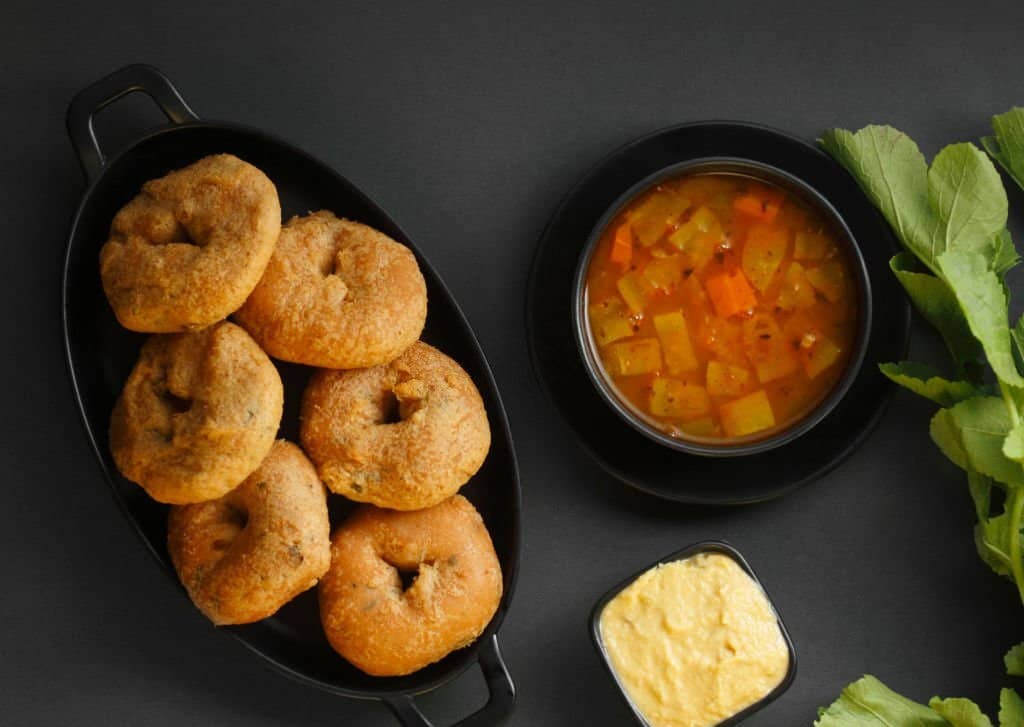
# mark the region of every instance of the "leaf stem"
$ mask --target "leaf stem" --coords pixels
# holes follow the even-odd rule
[[[1014,487],[1010,490],[1009,499],[1010,522],[1008,530],[1010,567],[1021,598],[1024,603],[1024,564],[1021,559],[1021,523],[1024,516],[1024,488]]]
[[[1000,380],[999,383],[1000,393],[1009,413],[1013,427],[1020,425],[1021,421],[1021,417],[1015,400],[1006,384]]]

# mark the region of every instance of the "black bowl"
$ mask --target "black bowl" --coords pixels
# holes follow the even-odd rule
[[[633,185],[612,204],[594,227],[581,253],[574,277],[573,325],[578,349],[588,376],[598,393],[617,415],[638,432],[661,445],[686,453],[716,457],[752,455],[771,450],[789,443],[811,430],[829,414],[850,389],[862,365],[867,347],[872,315],[872,299],[870,279],[857,241],[840,214],[829,201],[803,180],[774,166],[753,160],[733,157],[706,157],[676,163],[659,170]],[[855,274],[858,293],[858,327],[853,350],[842,376],[815,406],[802,418],[766,436],[758,434],[724,440],[670,435],[658,427],[620,395],[601,362],[587,317],[586,277],[595,250],[609,224],[635,199],[661,182],[686,175],[700,173],[723,173],[749,177],[770,183],[800,198],[823,214],[844,244],[846,256]]]
[[[719,121],[690,123],[659,130],[623,145],[595,164],[563,198],[540,237],[531,268],[526,304],[527,339],[537,380],[588,454],[612,476],[639,490],[665,499],[700,504],[744,504],[779,497],[824,475],[857,449],[880,419],[895,387],[874,364],[906,358],[911,310],[905,294],[889,267],[889,260],[900,248],[887,224],[846,171],[822,150],[792,135],[755,124]],[[876,314],[872,317],[864,361],[849,390],[830,413],[811,430],[785,446],[744,457],[702,457],[660,445],[624,422],[598,393],[587,374],[577,346],[573,322],[573,283],[581,252],[599,219],[625,191],[648,176],[677,163],[724,156],[751,160],[783,171],[807,183],[837,210],[857,241],[867,267]]]
[[[714,726],[729,727],[737,724],[781,696],[790,686],[795,678],[797,665],[796,654],[792,641],[767,591],[743,556],[732,546],[725,542],[712,540],[699,542],[672,553],[650,564],[615,586],[599,599],[592,611],[590,619],[591,637],[604,665],[622,698],[630,709],[639,724],[648,727],[649,723],[629,697],[612,666],[601,636],[600,627],[601,614],[610,601],[642,575],[658,565],[684,560],[700,553],[720,553],[734,560],[764,593],[774,613],[788,651],[789,665],[785,676],[773,690],[759,700]]]

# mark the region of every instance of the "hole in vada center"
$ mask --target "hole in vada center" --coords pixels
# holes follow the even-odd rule
[[[164,391],[160,392],[160,398],[169,411],[173,414],[178,414],[186,412],[190,410],[192,405],[192,400],[190,399],[177,396],[169,391]]]
[[[402,590],[405,591],[409,590],[414,584],[419,574],[419,570],[415,569],[411,570],[396,568],[401,584]]]
[[[380,424],[394,424],[402,421],[401,403],[393,390],[382,391],[381,404],[381,411],[379,421]]]

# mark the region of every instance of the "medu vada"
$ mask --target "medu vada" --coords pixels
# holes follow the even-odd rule
[[[215,500],[171,508],[168,520],[168,547],[173,565],[194,604],[216,625],[251,623],[268,617],[299,594],[314,586],[330,565],[330,530],[325,490],[309,460],[296,445],[278,439],[264,461],[241,485]]]
[[[482,398],[468,374],[452,359],[424,342],[416,342],[391,363],[369,368],[343,371],[323,369],[314,374],[304,394],[301,412],[300,441],[329,489],[350,499],[396,510],[414,510],[432,506],[453,495],[482,466],[490,445],[490,429]]]
[[[372,676],[399,676],[412,673],[475,641],[498,609],[503,587],[499,561],[481,516],[464,496],[457,495],[430,508],[411,512],[390,511],[364,505],[335,530],[331,544],[331,565],[318,587],[322,625],[330,645],[354,666]]]
[[[224,318],[241,306],[259,281],[269,261],[280,232],[281,210],[276,188],[265,173],[229,153],[206,157],[186,167],[145,183],[140,193],[119,211],[113,219],[110,235],[100,252],[100,270],[104,291],[121,326],[140,332],[180,332],[206,327]]]
[[[279,374],[269,358],[243,329],[227,321],[192,333],[153,336],[148,339],[113,409],[110,428],[110,447],[116,465],[124,476],[142,486],[153,499],[170,504],[188,504],[218,498],[240,484],[263,461],[273,444],[282,415],[283,387]]]
[[[319,211],[303,217],[294,217],[282,228],[279,241],[264,275],[235,318],[273,358],[317,367],[343,369],[367,367],[389,362],[419,338],[426,319],[427,303],[425,283],[412,250],[371,227],[335,216],[330,211]]]

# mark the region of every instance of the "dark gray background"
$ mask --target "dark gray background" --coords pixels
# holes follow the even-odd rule
[[[6,143],[1,167],[3,340],[0,436],[5,497],[0,501],[0,723],[23,725],[309,725],[390,724],[384,708],[311,691],[274,674],[178,598],[115,508],[85,442],[66,382],[58,321],[59,269],[68,222],[84,187],[62,126],[66,104],[76,90],[129,61],[153,63],[170,75],[199,115],[258,126],[301,145],[362,186],[411,234],[446,279],[477,331],[505,397],[523,469],[525,542],[519,588],[500,638],[521,694],[513,725],[620,725],[629,721],[588,640],[586,621],[592,602],[610,585],[656,557],[704,537],[727,538],[743,550],[771,591],[798,648],[800,668],[793,688],[749,725],[808,725],[844,684],[869,671],[920,700],[937,694],[972,696],[991,712],[1002,684],[1001,653],[1024,635],[1014,590],[977,561],[971,540],[972,513],[963,477],[930,445],[925,428],[932,407],[901,393],[866,446],[832,475],[777,502],[727,511],[673,506],[632,494],[587,459],[532,377],[523,330],[524,290],[534,243],[557,202],[574,181],[611,148],[658,127],[696,119],[733,118],[772,124],[812,140],[823,128],[887,121],[913,135],[930,155],[943,143],[982,136],[990,115],[1024,102],[1021,4],[964,3],[971,9],[949,13],[935,4],[913,8],[774,2],[560,4],[522,1],[504,9],[475,4],[255,4],[250,1],[156,4],[121,1],[106,6],[5,2],[0,12],[0,136]],[[131,99],[101,117],[100,134],[112,147],[159,120],[145,99]],[[443,723],[467,712],[482,700],[482,684],[474,674],[420,701]],[[941,350],[931,333],[915,323],[913,355],[935,359]],[[1021,232],[1024,196],[1011,189],[1014,230]]]

